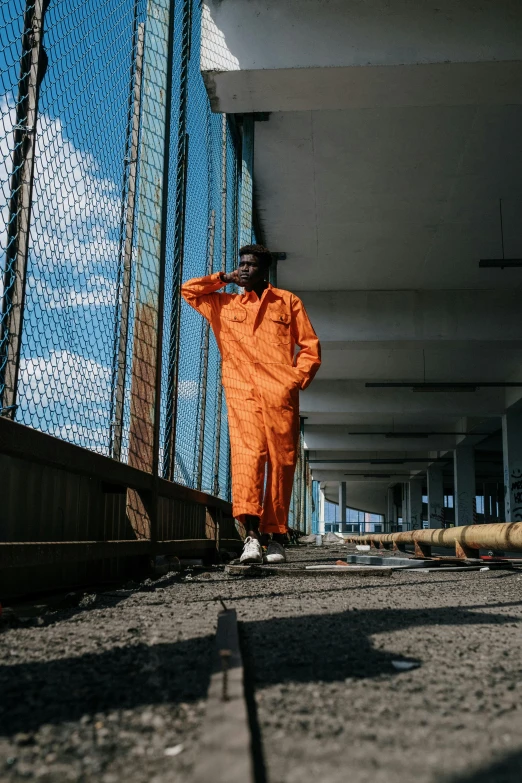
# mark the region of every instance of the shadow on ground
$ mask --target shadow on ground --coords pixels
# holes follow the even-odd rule
[[[204,698],[209,684],[213,639],[210,635],[169,644],[146,645],[142,643],[132,644],[96,654],[92,653],[52,660],[0,666],[0,734],[5,735],[33,731],[43,724],[78,720],[85,714],[121,709],[129,709],[145,704],[186,702]]]
[[[83,714],[134,708],[143,704],[186,702],[205,698],[211,670],[213,635],[174,642],[152,645],[137,642],[106,651],[33,662],[0,666],[0,734],[8,735],[31,731],[43,724],[78,720]],[[483,613],[460,607],[446,607],[435,609],[377,609],[308,615],[242,622],[242,631],[246,655],[253,663],[256,681],[265,684],[316,681],[342,681],[347,677],[373,677],[383,674],[397,674],[390,661],[401,659],[401,655],[375,649],[371,642],[371,634],[421,626],[446,625],[455,626],[518,622],[519,618],[491,612]],[[472,778],[468,783],[482,783],[482,778]]]
[[[247,652],[256,660],[256,682],[265,685],[286,682],[341,681],[348,677],[364,678],[396,673],[391,660],[402,660],[402,654],[382,651],[373,647],[370,637],[374,634],[424,626],[443,625],[460,627],[464,625],[500,624],[520,622],[519,618],[497,613],[482,613],[459,607],[422,609],[394,609],[388,608],[302,616],[242,622]]]
[[[443,783],[520,783],[522,780],[522,751],[520,750],[508,754],[503,759],[497,760],[488,766],[463,775],[444,779]]]

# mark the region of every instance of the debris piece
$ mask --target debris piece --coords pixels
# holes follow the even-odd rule
[[[482,567],[479,569],[481,572],[490,571],[490,568],[488,567]]]
[[[401,671],[407,671],[416,668],[420,667],[420,662],[416,661],[394,660],[391,663],[396,670]]]
[[[370,551],[370,545],[356,545],[356,550],[361,551]]]
[[[348,566],[348,563],[344,561],[340,560],[337,560],[335,563],[336,566]]]
[[[164,751],[164,755],[167,756],[173,757],[178,755],[182,752],[184,748],[183,744],[178,744],[178,745],[166,748]]]
[[[344,539],[341,534],[336,534],[331,532],[327,532],[323,537],[323,542],[327,544],[335,544],[339,545],[344,543]]]

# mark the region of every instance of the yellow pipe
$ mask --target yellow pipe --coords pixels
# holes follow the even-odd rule
[[[353,535],[346,537],[348,541],[353,543],[414,544],[452,548],[458,544],[464,549],[485,549],[502,550],[522,552],[522,522],[515,523],[491,523],[463,526],[444,529],[426,529],[393,533]]]

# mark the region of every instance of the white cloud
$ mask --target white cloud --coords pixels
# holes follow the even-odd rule
[[[27,286],[33,290],[33,295],[38,297],[45,302],[47,308],[57,310],[73,307],[108,306],[114,306],[116,298],[116,282],[99,275],[91,275],[86,280],[86,284],[84,290],[77,290],[73,288],[53,288],[39,279],[32,277],[28,277]]]
[[[48,298],[41,303],[52,308],[61,307],[100,306],[114,303],[116,270],[119,253],[118,237],[121,203],[119,188],[114,181],[99,176],[99,166],[93,156],[76,148],[64,135],[61,121],[41,113],[38,120],[31,227],[31,255],[36,261],[35,274],[50,281],[47,285],[42,284],[41,293]],[[0,97],[0,122],[2,129],[0,140],[0,184],[2,204],[0,215],[0,270],[4,265],[9,213],[10,183],[16,114],[12,96],[4,95]]]
[[[184,400],[193,400],[198,398],[200,391],[200,386],[198,381],[194,380],[178,380],[178,398]]]
[[[23,398],[24,420],[30,423],[31,417],[35,417],[39,428],[65,440],[106,453],[109,433],[108,408],[111,385],[111,370],[97,362],[66,350],[50,352],[50,356],[25,358],[21,359],[19,383],[24,390]]]

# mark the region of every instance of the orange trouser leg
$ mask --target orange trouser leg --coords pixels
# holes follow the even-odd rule
[[[233,516],[241,522],[244,522],[244,515],[250,515],[261,517],[264,489],[265,468],[267,455],[267,440],[265,432],[265,424],[260,396],[251,385],[238,379],[233,383],[227,384],[226,393],[231,452]]]
[[[260,384],[268,452],[268,465],[265,494],[260,529],[262,533],[286,533],[288,529],[288,513],[292,496],[299,435],[299,403],[297,390],[288,388],[287,383],[276,382],[274,378],[274,366],[265,368]]]
[[[288,516],[291,499],[297,456],[297,446],[299,434],[299,412],[297,398],[290,405],[286,404],[280,407],[273,407],[269,405],[264,405],[265,427],[268,449],[268,465],[263,513],[259,530],[264,533],[286,533],[288,529]]]

